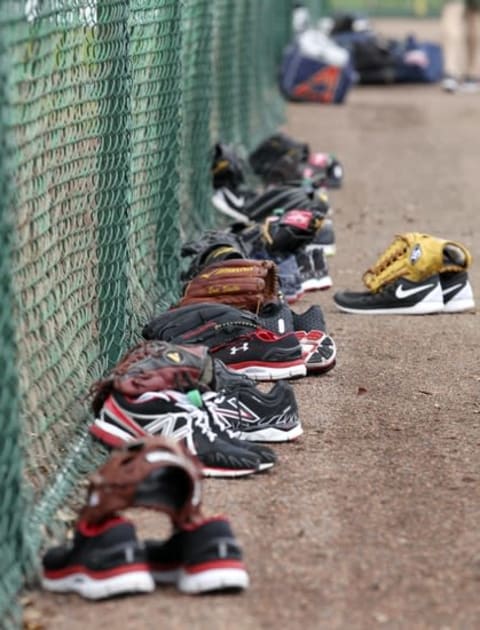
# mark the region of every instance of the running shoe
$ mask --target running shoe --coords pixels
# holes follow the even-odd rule
[[[470,310],[475,308],[475,302],[472,289],[467,272],[445,272],[440,274],[440,280],[443,299],[443,312],[450,313],[456,313]]]
[[[293,331],[310,331],[314,330],[326,332],[326,324],[322,309],[318,304],[312,305],[306,310],[300,313],[293,311],[291,307],[284,302],[278,302],[265,305],[258,316],[261,326],[278,334],[282,334]]]
[[[221,360],[231,369],[243,373],[255,380],[277,380],[305,376],[306,370],[302,356],[302,351],[299,343],[294,333],[292,332],[281,335],[262,328],[258,328],[251,333],[241,336],[233,340],[212,348],[211,352],[214,357]]]
[[[108,447],[118,447],[128,442],[150,435],[163,436],[177,441],[182,440],[192,454],[197,456],[203,466],[203,474],[207,477],[240,477],[256,473],[271,467],[273,463],[270,452],[266,461],[261,451],[244,447],[240,441],[234,441],[225,435],[221,436],[212,429],[208,413],[197,406],[203,404],[198,392],[194,392],[197,399],[194,405],[189,396],[172,390],[158,392],[148,392],[134,399],[129,399],[117,392],[112,393],[105,402],[99,415],[89,427],[90,433]]]
[[[369,290],[360,292],[346,291],[335,292],[334,303],[339,310],[350,313],[371,314],[400,314],[413,315],[437,313],[444,311],[444,305],[441,285],[439,275],[435,274],[423,280],[416,282],[403,278],[399,278],[387,284],[375,293]]]
[[[318,245],[308,245],[296,252],[296,258],[302,283],[302,288],[304,292],[308,292],[318,290],[325,290],[331,288],[333,283],[328,268],[323,247]]]
[[[287,303],[292,304],[298,301],[304,295],[305,291],[302,285],[302,279],[296,257],[293,253],[284,257],[272,258],[277,265],[279,279],[280,291]]]
[[[304,351],[304,359],[308,375],[324,373],[332,369],[336,364],[336,344],[331,336],[322,331],[317,330],[313,330],[308,332],[304,331],[299,331],[296,333]]]
[[[331,256],[335,255],[336,251],[336,238],[332,219],[325,218],[322,225],[321,229],[317,233],[312,243],[323,248],[325,256]]]
[[[216,393],[211,391],[201,395],[212,420],[212,425],[228,431],[230,436],[248,441],[261,442],[285,442],[295,439],[304,433],[299,418],[298,407],[293,388],[287,381],[278,381],[269,392],[261,392],[254,386],[242,385]]]
[[[145,543],[146,554],[152,576],[156,583],[161,585],[174,584],[181,593],[196,594],[220,591],[242,591],[249,587],[249,577],[243,559],[243,552],[236,539],[228,520],[223,517],[214,517],[175,532],[169,539],[162,541],[147,539]]]
[[[45,590],[61,593],[74,593],[91,600],[98,600],[120,595],[138,593],[151,593],[155,587],[143,544],[138,542],[134,525],[123,518],[116,516],[95,526],[82,521],[77,524],[72,542],[67,544],[48,549],[42,559],[42,571],[41,582]]]

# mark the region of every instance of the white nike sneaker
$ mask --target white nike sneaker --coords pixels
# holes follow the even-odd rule
[[[440,279],[438,274],[418,282],[414,282],[404,278],[400,278],[386,285],[376,292],[368,291],[359,292],[345,291],[336,292],[333,299],[338,309],[344,312],[366,314],[399,314],[414,315],[444,312],[444,304]]]
[[[444,305],[443,312],[450,313],[457,313],[475,309],[475,303],[472,289],[467,272],[448,272],[440,274],[440,279]]]
[[[248,224],[250,220],[248,216],[242,212],[245,206],[245,200],[243,196],[238,196],[226,187],[216,189],[212,197],[212,203],[216,209],[237,222]]]

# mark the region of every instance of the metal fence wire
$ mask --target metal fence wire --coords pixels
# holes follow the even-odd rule
[[[284,104],[276,86],[276,67],[290,32],[292,0],[26,0],[4,0],[0,5],[0,273],[0,363],[3,382],[0,398],[2,437],[0,441],[1,492],[0,497],[0,618],[5,628],[19,626],[21,617],[19,594],[24,585],[36,579],[41,548],[64,535],[73,520],[75,503],[88,472],[102,461],[106,453],[87,436],[90,412],[86,395],[90,384],[107,370],[139,336],[139,330],[148,317],[171,304],[178,297],[181,241],[216,223],[210,199],[210,158],[213,141],[220,140],[248,149],[283,122]]]

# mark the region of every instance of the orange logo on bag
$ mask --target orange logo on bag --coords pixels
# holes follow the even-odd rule
[[[323,68],[315,73],[306,81],[296,86],[293,91],[293,96],[298,98],[327,103],[333,102],[335,95],[335,91],[337,87],[342,69],[332,66]]]

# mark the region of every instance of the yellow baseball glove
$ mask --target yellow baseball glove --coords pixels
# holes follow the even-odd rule
[[[451,271],[464,271],[470,266],[472,258],[470,252],[461,244],[457,242],[444,240],[427,234],[412,232],[397,235],[392,243],[378,259],[373,266],[364,273],[363,280],[368,289],[375,292],[395,279],[402,277],[414,282],[418,282],[435,274]]]

